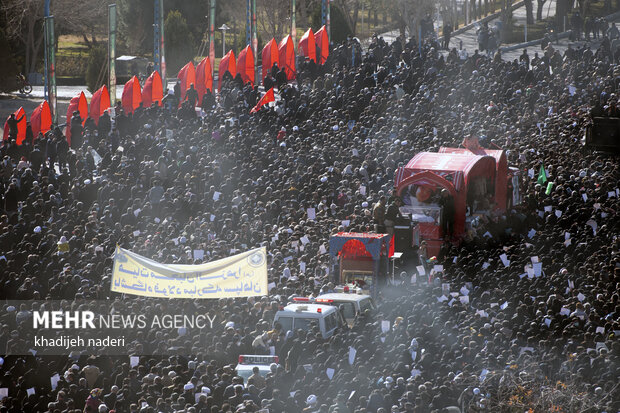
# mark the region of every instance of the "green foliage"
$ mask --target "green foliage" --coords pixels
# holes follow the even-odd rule
[[[168,13],[164,22],[166,42],[166,60],[168,73],[172,75],[177,73],[179,69],[189,61],[193,59],[196,48],[193,35],[190,32],[186,21],[179,11],[173,10]]]
[[[117,46],[117,55],[125,54],[134,55],[139,55],[152,54],[153,48],[154,0],[117,0],[118,23]]]
[[[89,53],[88,62],[86,72],[86,81],[88,89],[91,93],[97,90],[100,86],[101,79],[105,79],[105,76],[101,76],[106,67],[107,53],[107,46],[99,45],[92,48]]]
[[[0,92],[9,92],[16,89],[15,77],[18,72],[17,64],[13,58],[13,54],[10,45],[5,36],[4,31],[1,27],[0,30],[0,53],[3,57],[3,61],[0,67]]]
[[[340,8],[333,3],[330,4],[330,18],[331,34],[330,43],[337,44],[346,41],[347,37],[348,36],[352,35],[352,31],[345,17]],[[313,11],[311,18],[313,30],[316,31],[322,26],[322,20],[321,5],[318,1]]]

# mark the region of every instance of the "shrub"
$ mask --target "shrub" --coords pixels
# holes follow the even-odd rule
[[[97,90],[100,85],[106,78],[106,71],[107,66],[106,62],[107,58],[107,47],[103,45],[99,45],[92,48],[89,53],[88,62],[86,72],[86,83],[89,91],[92,93]]]

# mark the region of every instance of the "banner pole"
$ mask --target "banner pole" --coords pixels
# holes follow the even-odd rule
[[[257,30],[256,7],[256,0],[252,0],[252,48],[254,56],[255,85],[259,84],[258,83],[258,74],[257,55],[258,57],[257,50],[258,45],[257,36]]]
[[[216,4],[216,0],[210,0],[210,10],[209,17],[210,23],[209,34],[210,32],[209,39],[209,56],[211,64],[212,76],[214,75],[215,61],[214,33]]]
[[[111,4],[108,6],[109,16],[109,25],[108,48],[108,88],[110,100],[110,106],[114,108],[116,100],[116,84],[115,61],[116,28],[116,4]],[[159,66],[158,62],[155,66]],[[154,62],[157,62],[156,58]]]
[[[57,125],[57,94],[56,85],[55,62],[55,45],[54,22],[54,16],[49,16],[44,19],[48,57],[48,78],[49,76],[48,85],[48,94],[49,104],[52,114],[52,122]]]
[[[296,0],[292,0],[292,5],[291,26],[291,36],[293,41],[295,53],[297,52],[296,31]]]

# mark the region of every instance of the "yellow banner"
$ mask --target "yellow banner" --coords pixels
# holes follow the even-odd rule
[[[261,296],[268,294],[266,254],[266,247],[260,248],[212,262],[196,265],[186,265],[162,264],[124,249],[117,246],[114,258],[114,264],[111,285],[111,291],[142,296],[168,298],[219,298]]]

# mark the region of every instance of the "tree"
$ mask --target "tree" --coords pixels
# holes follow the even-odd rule
[[[338,6],[331,5],[330,12],[331,34],[330,43],[335,44],[344,42],[348,36],[352,36],[353,34],[343,13]],[[318,28],[322,27],[322,16],[320,4],[314,10],[311,17],[312,19],[312,26]]]
[[[257,20],[257,24],[261,31],[267,34],[266,38],[275,37],[277,40],[290,33],[291,24],[290,20],[291,14],[291,4],[290,0],[257,0],[257,14],[263,17]]]
[[[86,81],[88,90],[92,93],[99,88],[106,78],[107,60],[107,46],[101,45],[93,46],[89,52],[88,62],[86,72]]]
[[[186,21],[179,11],[173,10],[168,13],[164,22],[166,41],[166,49],[167,63],[170,73],[175,73],[189,61],[193,59],[196,48],[193,36],[190,32]]]
[[[3,57],[2,65],[0,65],[0,91],[5,92],[10,92],[16,89],[15,77],[18,73],[17,65],[13,57],[13,53],[4,33],[4,29],[0,27],[0,53]]]
[[[152,52],[153,46],[154,0],[117,0],[118,24],[118,32],[117,39],[119,51],[133,55],[143,55]]]
[[[78,2],[71,0],[55,0],[53,3],[53,8],[52,12],[59,27],[60,31],[68,32],[77,34],[81,36],[88,48],[94,47],[97,43],[96,34],[107,32],[107,24],[108,4],[110,0],[103,1],[95,0],[82,0]]]
[[[420,21],[428,14],[433,14],[435,6],[434,2],[431,0],[397,0],[392,3],[392,11],[401,35],[404,39],[406,35],[406,30],[408,29],[411,37],[418,36]]]
[[[7,40],[16,42],[22,49],[24,60],[23,71],[27,73],[35,72],[37,64],[43,61],[40,58],[43,48],[43,9],[42,2],[37,0],[4,0],[1,4],[0,9],[4,26],[4,33]]]
[[[533,5],[533,0],[525,0],[526,16],[527,24],[529,25],[534,24]]]
[[[537,10],[536,19],[537,21],[541,21],[542,19],[543,9],[546,2],[546,0],[537,0]]]

